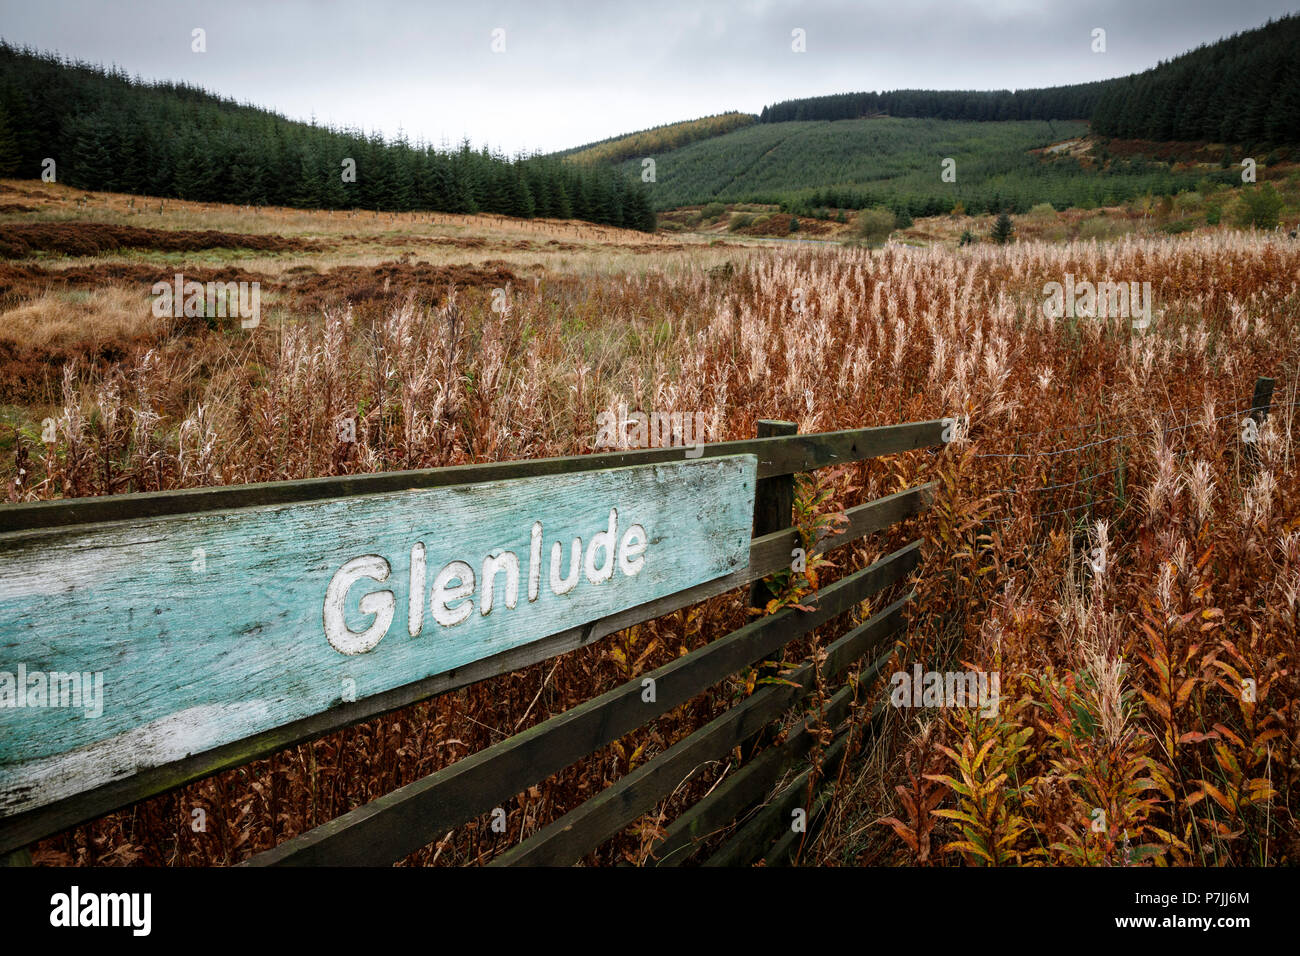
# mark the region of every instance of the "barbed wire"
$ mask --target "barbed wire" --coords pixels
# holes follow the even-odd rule
[[[1149,416],[1159,419],[1186,412],[1204,410],[1205,404],[1197,405],[1190,405],[1158,412],[1145,411],[1089,422],[1084,422],[1030,432],[999,435],[994,437],[1008,440],[1035,437],[1042,435],[1100,427],[1102,425]],[[1296,386],[1297,382],[1274,384],[1274,394],[1280,392],[1284,394]],[[1253,410],[1255,406],[1248,404],[1239,407],[1228,415],[1243,414]],[[1296,402],[1279,404],[1273,401],[1270,408],[1293,407],[1300,403]]]
[[[1119,471],[1126,466],[1122,464],[1111,469],[1083,477],[1071,482],[1037,488],[1005,488],[993,489],[989,494],[1008,493],[1017,493],[1021,494],[1038,493],[1070,487]]]
[[[1138,438],[1156,434],[1168,434],[1174,431],[1182,430],[1204,424],[1202,421],[1163,430],[1156,429],[1114,436],[1071,447],[1040,452],[1020,453],[985,453],[974,455],[975,458],[1022,459],[1056,457],[1061,455],[1109,444],[1129,438]],[[1218,417],[1213,421],[1218,421],[1229,418],[1235,418],[1240,412],[1234,412]]]
[[[1052,458],[1071,452],[1076,452],[1130,438],[1135,438],[1158,434],[1164,435],[1207,425],[1205,419],[1180,425],[1111,437],[1067,448],[1031,453],[986,453],[973,456],[979,458],[1023,459],[1035,458]],[[1037,488],[997,488],[990,491],[990,495],[1015,494],[1025,495],[1076,487],[1085,483],[1114,474],[1125,468],[1127,462],[1122,462],[1113,468],[1093,473],[1071,481]],[[992,523],[1006,524],[1023,518],[1034,521],[1106,505],[1119,500],[1124,496],[1118,493],[1105,498],[1096,499],[1066,508],[1045,512],[1016,515],[999,519],[990,519]],[[1248,405],[1208,420],[1216,422],[1249,414],[1256,406]],[[1268,412],[1300,406],[1300,401],[1272,403],[1268,407]],[[1010,438],[1031,437],[1052,432],[1071,430],[1071,425],[1064,428],[1001,437]],[[1193,410],[1199,406],[1190,406],[1155,416],[1161,418],[1183,411]],[[1110,421],[1127,420],[1140,415],[1118,417]]]
[[[1018,453],[981,453],[971,457],[978,458],[1021,459],[1054,457],[1072,452],[1079,451],[1108,444],[1128,438],[1138,438],[1158,434],[1166,434],[1202,426],[1207,423],[1202,420],[1161,430],[1157,429],[1114,436],[1083,444],[1060,449],[1036,452]],[[1252,410],[1254,406],[1247,406],[1209,420],[1216,422],[1243,415]],[[1300,401],[1270,405],[1271,409],[1294,407],[1300,405]],[[1023,436],[1011,435],[997,437],[1012,438]]]
[[[996,519],[991,519],[993,523],[1005,524],[1024,518],[1031,520],[1039,520],[1050,517],[1099,506],[1120,500],[1121,495],[1114,495],[1106,498],[1080,504],[1072,507],[1044,513],[1015,515],[1006,518]]]
[[[1145,411],[1122,416],[1099,420],[1095,422],[1082,423],[1032,432],[1011,434],[997,437],[1010,439],[1035,437],[1046,434],[1052,434],[1060,432],[1081,430],[1152,415],[1153,413]],[[1192,406],[1155,413],[1155,418],[1162,418],[1189,411],[1204,409],[1204,405]]]

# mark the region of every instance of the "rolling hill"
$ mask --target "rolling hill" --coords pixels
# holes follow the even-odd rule
[[[1050,144],[1081,139],[1089,133],[1087,123],[1032,121],[988,122],[883,117],[876,119],[758,124],[657,156],[652,198],[657,210],[711,202],[776,204],[801,214],[816,208],[857,209],[883,204],[914,217],[946,213],[959,202],[972,214],[1008,209],[1021,212],[1047,201],[1060,208],[1117,204],[1147,193],[1163,195],[1191,188],[1203,177],[1229,184],[1239,178],[1236,170],[1164,161],[1138,155],[1108,158],[1102,167],[1094,156],[1069,149],[1056,154],[1043,149]],[[953,159],[954,182],[943,181],[944,159]],[[624,162],[623,171],[630,176],[640,170],[639,157]]]
[[[608,165],[573,165],[542,156],[511,158],[463,145],[451,149],[292,120],[271,110],[233,101],[183,83],[149,82],[112,69],[19,48],[0,40],[0,175],[34,179],[47,175],[76,188],[245,205],[388,211],[487,212],[519,217],[576,218],[600,224],[650,231],[655,225],[646,190],[638,177],[627,178]]]
[[[752,114],[733,112],[698,119],[663,125],[629,134],[614,137],[556,154],[578,163],[617,163],[633,157],[643,157],[650,153],[680,148],[700,140],[725,134],[758,122],[759,117]]]
[[[1139,74],[1077,85],[1015,91],[899,91],[848,93],[791,100],[764,107],[756,122],[729,129],[723,123],[695,129],[692,141],[684,144],[639,134],[615,138],[578,156],[620,164],[626,176],[638,175],[646,155],[656,159],[651,201],[658,210],[707,203],[769,203],[802,214],[818,208],[858,209],[883,204],[915,217],[946,212],[959,203],[972,214],[1006,209],[1019,213],[1046,201],[1057,207],[1109,205],[1147,194],[1169,195],[1193,188],[1202,179],[1240,186],[1236,162],[1248,155],[1264,165],[1290,160],[1289,146],[1300,143],[1300,69],[1293,52],[1300,47],[1300,16],[1293,15],[1196,49]],[[1152,141],[1111,150],[1107,137]],[[1206,162],[1206,141],[1218,143],[1214,162]],[[948,180],[942,177],[945,159],[952,159]],[[1185,141],[1180,148],[1163,148],[1167,141]]]

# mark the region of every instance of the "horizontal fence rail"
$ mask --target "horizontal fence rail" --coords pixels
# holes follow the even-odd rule
[[[815,667],[807,664],[785,678],[789,682],[765,686],[665,752],[632,771],[615,784],[492,861],[494,865],[568,865],[576,862],[605,840],[655,806],[706,761],[716,760],[757,730],[776,719],[809,694],[815,685]],[[850,664],[876,647],[901,626],[904,598],[831,644],[821,677],[829,681],[838,678]]]
[[[789,609],[767,615],[642,676],[253,857],[243,865],[390,864],[707,690],[909,576],[920,563],[920,541],[916,541],[814,593],[812,612]],[[792,526],[762,534],[758,520],[745,557],[735,569],[631,607],[522,641],[514,647],[275,726],[0,818],[0,859],[40,839],[147,798],[458,688],[524,668],[788,569],[801,538]],[[354,498],[365,504],[373,496],[488,483],[683,462],[683,448],[677,447],[438,469],[0,506],[0,553],[52,535],[71,545],[100,528],[221,513],[223,524],[262,509]],[[571,862],[580,858],[652,807],[702,760],[715,759],[795,707],[815,683],[807,665],[790,677],[796,685],[766,686],[496,861],[497,865]],[[789,434],[704,445],[698,459],[730,459],[751,454],[749,473],[778,494],[795,473],[943,444],[944,420],[808,435]],[[654,861],[673,865],[693,853],[700,839],[772,787],[777,777],[809,750],[812,732],[796,727],[780,746],[767,747],[667,830],[667,838],[654,849]],[[931,482],[847,509],[840,532],[817,542],[813,553],[825,553],[924,512],[933,502],[936,486]],[[905,597],[830,645],[823,678],[840,677],[853,661],[870,653],[902,625]],[[765,527],[790,523],[788,504],[774,504],[753,504]],[[845,719],[847,687],[832,698],[825,718]],[[642,700],[645,680],[655,681],[654,703]]]
[[[754,622],[585,703],[298,836],[247,861],[251,865],[372,865],[393,863],[496,805],[644,724],[686,702],[753,661],[774,652],[910,573],[919,564],[919,542],[915,542],[817,592],[816,609],[808,613],[789,608]],[[654,680],[655,702],[643,701],[644,680]]]
[[[281,504],[483,482],[608,469],[683,460],[684,450],[681,446],[496,463],[457,465],[443,468],[287,481],[0,505],[0,533],[12,531]],[[943,444],[944,420],[937,420],[816,434],[770,437],[700,445],[702,458],[750,454],[758,459],[758,478],[790,474]]]
[[[24,846],[47,835],[177,787],[424,700],[502,674],[509,673],[590,644],[620,630],[648,621],[742,586],[789,566],[791,551],[799,542],[793,529],[785,529],[752,540],[747,567],[724,577],[637,607],[409,685],[349,703],[160,768],[156,768],[14,817],[0,819],[0,853]],[[819,542],[814,552],[819,554],[923,512],[933,500],[936,485],[928,483],[846,510],[848,523],[843,532]]]
[[[811,771],[805,770],[764,806],[704,862],[705,866],[735,866],[747,864],[762,852],[759,848],[779,834],[791,836],[791,811],[805,801]],[[820,724],[835,727],[848,717],[855,696],[868,688],[880,675],[893,654],[892,650],[879,658],[863,671],[856,682],[839,690],[831,699],[819,719],[814,716],[807,717],[786,747],[793,745],[803,755],[813,747],[815,727]],[[822,765],[823,776],[834,773],[847,750],[848,730],[840,730],[823,756]],[[674,862],[681,863],[693,849],[690,838],[681,831],[670,830],[666,841],[677,839],[680,852]],[[864,729],[864,735],[877,732],[886,707],[881,704],[874,709],[870,723]],[[763,754],[771,760],[764,770],[770,773],[783,757],[782,748],[771,748]],[[739,779],[732,786],[740,786]]]

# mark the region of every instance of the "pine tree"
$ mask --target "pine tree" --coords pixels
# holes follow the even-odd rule
[[[351,195],[347,190],[353,183],[344,183],[343,178],[344,168],[341,156],[336,160],[332,154],[337,145],[327,140],[319,157],[319,173],[321,184],[319,192],[320,202],[325,208],[334,209],[346,208],[350,205]]]
[[[67,171],[60,170],[60,178],[65,179],[68,184],[86,190],[111,190],[116,188],[109,128],[99,114],[88,114],[74,121],[70,135],[72,146]]]
[[[318,208],[321,204],[322,192],[321,159],[312,146],[304,144],[299,149],[299,162],[294,181],[294,193],[290,204],[297,208]]]
[[[351,207],[393,210],[429,209],[471,213],[483,208],[518,216],[544,215],[591,220],[653,230],[655,218],[646,188],[615,166],[584,170],[556,160],[527,157],[513,161],[463,143],[456,150],[411,144],[401,137],[387,142],[380,135],[293,122],[268,111],[223,99],[182,83],[145,84],[131,79],[122,70],[67,63],[58,57],[21,51],[0,40],[0,175],[39,176],[44,156],[57,158],[59,179],[89,189],[112,189],[197,200],[332,208]],[[342,158],[356,162],[357,183],[342,183]]]
[[[1013,222],[1010,215],[1005,211],[1000,213],[996,220],[991,233],[991,239],[996,243],[1000,245],[1006,244],[1012,237],[1014,230]]]
[[[569,191],[562,176],[557,175],[553,187],[554,192],[553,213],[554,218],[565,220],[574,218],[574,210]]]
[[[366,174],[362,176],[360,160],[358,164],[358,183],[362,188],[366,208],[377,210],[391,210],[395,208],[396,192],[395,170],[391,152],[387,150],[381,137],[374,133],[365,144],[364,151]]]
[[[390,149],[388,153],[391,159],[392,177],[392,185],[388,207],[396,211],[409,211],[414,208],[415,190],[415,175],[412,152],[405,142],[399,141],[395,149]]]
[[[143,117],[137,114],[129,117],[127,123],[129,131],[122,140],[125,151],[119,174],[119,189],[124,192],[140,194],[149,192],[154,154],[153,144]]]
[[[18,171],[20,162],[20,152],[14,134],[10,127],[7,110],[0,103],[0,177],[11,177]]]
[[[621,217],[621,209],[616,209],[613,192],[606,176],[598,173],[589,178],[590,185],[585,197],[588,203],[588,212],[584,219],[601,224],[618,225]]]

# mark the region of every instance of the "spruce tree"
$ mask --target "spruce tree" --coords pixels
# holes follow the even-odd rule
[[[569,192],[563,177],[556,175],[553,187],[554,198],[552,214],[554,218],[565,220],[572,219],[575,215]]]
[[[1011,240],[1014,231],[1014,227],[1011,217],[1007,212],[1003,211],[997,218],[994,224],[991,234],[992,241],[1002,246]]]
[[[470,213],[482,208],[517,216],[543,215],[590,220],[653,230],[654,215],[646,188],[612,164],[600,169],[580,169],[558,160],[529,157],[514,160],[463,144],[450,150],[383,136],[290,121],[267,110],[223,99],[182,83],[148,84],[129,78],[124,71],[68,62],[56,56],[21,51],[0,40],[0,175],[40,176],[43,157],[57,159],[59,180],[89,189],[111,189],[196,200],[331,208],[348,207],[394,210],[426,209]],[[356,162],[357,183],[343,183],[341,161],[345,156]]]
[[[10,177],[15,175],[19,168],[20,160],[20,154],[15,137],[9,123],[7,110],[0,103],[0,177]]]
[[[312,146],[305,144],[299,147],[299,160],[298,167],[294,180],[294,192],[291,204],[297,208],[318,208],[321,204],[323,182],[321,172],[322,163],[320,157]]]

